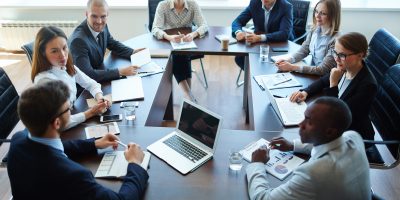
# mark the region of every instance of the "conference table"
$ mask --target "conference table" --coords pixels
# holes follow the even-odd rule
[[[171,54],[204,55],[228,55],[245,56],[245,69],[243,101],[243,106],[246,111],[246,120],[249,124],[250,130],[232,130],[222,129],[218,138],[216,151],[213,158],[195,171],[186,175],[182,175],[160,159],[153,155],[150,160],[148,172],[150,176],[144,199],[248,199],[245,167],[248,163],[244,161],[243,169],[237,172],[229,170],[228,152],[232,148],[242,148],[250,143],[262,138],[269,140],[277,136],[281,136],[291,139],[298,138],[298,127],[284,128],[271,106],[265,92],[261,90],[252,76],[257,75],[277,73],[277,69],[272,62],[259,62],[259,44],[248,45],[241,43],[230,45],[227,51],[221,50],[219,42],[215,39],[215,35],[225,34],[230,35],[230,28],[224,27],[210,27],[207,36],[195,40],[197,49],[177,50],[171,50]],[[144,149],[149,145],[174,130],[175,128],[161,127],[162,120],[173,120],[172,97],[172,57],[167,58],[153,58],[152,60],[161,66],[165,66],[165,72],[141,78],[145,97],[136,110],[136,120],[132,122],[122,121],[118,123],[120,130],[119,137],[123,143],[133,142],[138,143]],[[156,40],[151,34],[147,33],[133,38],[124,43],[133,48],[145,47],[151,49],[171,49],[169,42],[162,40]],[[61,139],[85,139],[84,128],[98,123],[99,119],[95,117],[63,134]],[[78,161],[95,173],[100,162],[104,151],[100,151],[98,156],[84,158]],[[122,59],[111,54],[105,61],[105,65],[109,67],[129,66],[130,61]],[[86,99],[92,96],[85,90],[74,104],[74,113],[87,109]],[[117,180],[97,179],[99,183],[116,191],[120,188],[122,181]],[[293,73],[296,78],[303,86],[307,86],[318,77]],[[289,42],[269,43],[271,47],[286,46],[292,52],[298,49],[299,45]],[[271,175],[267,175],[272,187],[279,186],[290,178],[281,181]],[[285,96],[300,88],[288,88],[273,91]],[[122,113],[119,103],[113,103],[109,113]],[[111,93],[111,83],[102,83],[102,88],[105,94]],[[169,33],[179,32],[186,33],[191,30],[179,29],[169,30]],[[270,52],[270,56],[281,54]]]

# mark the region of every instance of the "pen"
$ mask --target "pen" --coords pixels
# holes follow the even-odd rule
[[[125,147],[126,148],[128,148],[128,146],[120,141],[119,140],[115,140],[117,143]]]
[[[290,78],[288,79],[287,79],[283,81],[276,83],[272,86],[274,86],[287,82],[291,81],[293,79]]]

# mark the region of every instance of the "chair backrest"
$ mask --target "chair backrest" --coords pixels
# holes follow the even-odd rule
[[[162,0],[148,0],[148,7],[149,21],[148,28],[151,33],[152,28],[155,15],[156,10],[158,5]]]
[[[19,98],[19,96],[16,90],[11,81],[5,72],[4,69],[0,68],[0,139],[5,139],[11,132],[18,122],[19,121],[19,117],[17,111],[17,105]],[[1,141],[0,144],[1,146]]]
[[[400,63],[389,68],[389,69],[384,75],[381,83],[376,97],[373,103],[371,108],[370,117],[377,130],[381,136],[383,140],[400,140]],[[388,145],[388,147],[393,156],[396,157],[397,155],[397,145]]]
[[[33,53],[34,46],[34,42],[31,42],[22,46],[21,47],[26,54],[31,65],[32,65]]]
[[[310,1],[302,0],[289,0],[287,1],[293,5],[293,32],[295,39],[300,37],[304,35],[306,32],[306,30],[308,15],[310,5]],[[299,40],[295,42],[301,45],[304,40],[304,38]]]
[[[396,63],[396,61],[400,53],[400,41],[394,36],[385,29],[382,28],[377,31],[372,38],[369,44],[369,53],[366,59],[366,63],[368,67],[374,75],[379,85],[383,81],[382,79],[387,70]]]

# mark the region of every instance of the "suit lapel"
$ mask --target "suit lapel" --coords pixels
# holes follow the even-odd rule
[[[364,78],[367,71],[365,70],[367,69],[365,65],[364,66],[358,73],[350,83],[346,90],[343,93],[341,97],[342,100],[346,99],[349,94],[353,94],[353,90],[359,85],[358,83]]]

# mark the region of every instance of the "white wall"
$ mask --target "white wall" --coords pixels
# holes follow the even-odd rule
[[[400,11],[381,9],[370,10],[362,9],[343,9],[342,14],[342,24],[341,28],[342,32],[356,31],[365,34],[369,40],[378,29],[383,27],[387,29],[398,38],[400,38],[400,27],[399,23],[400,17]],[[148,20],[147,8],[110,8],[109,27],[114,37],[115,38],[123,41],[135,36],[145,33],[144,25]],[[85,7],[69,8],[65,9],[61,8],[44,9],[36,8],[4,8],[0,8],[0,20],[75,20],[82,21],[85,17]],[[209,25],[220,26],[230,26],[232,20],[240,13],[241,9],[228,9],[203,9],[203,13]],[[311,10],[309,16],[311,18]]]

